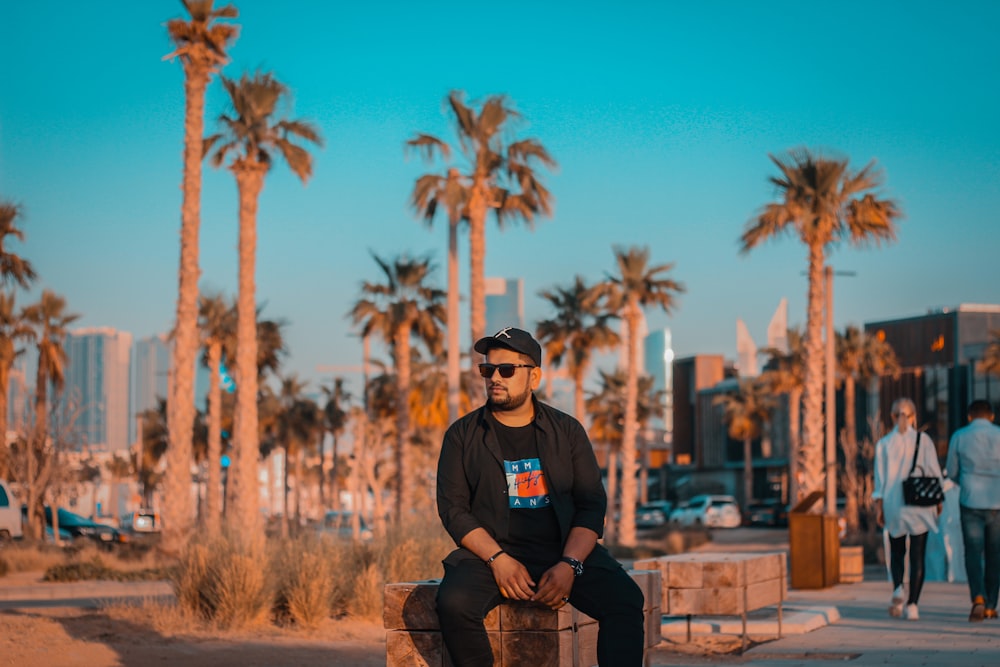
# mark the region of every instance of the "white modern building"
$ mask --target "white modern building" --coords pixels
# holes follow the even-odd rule
[[[129,387],[132,334],[107,327],[78,329],[69,333],[65,343],[67,359],[64,389],[62,393],[60,419],[78,449],[87,449],[92,452],[115,452],[127,450],[129,446],[130,394]]]
[[[525,325],[524,304],[524,284],[522,278],[510,278],[489,277],[485,279],[485,296],[486,334],[490,335],[506,327],[512,326],[523,329]]]
[[[650,425],[654,428],[662,428],[664,432],[664,442],[672,443],[673,427],[673,369],[674,353],[672,347],[672,337],[670,328],[652,330],[644,339],[643,350],[645,373],[653,378],[653,389],[662,393],[663,399],[661,412],[652,420]]]

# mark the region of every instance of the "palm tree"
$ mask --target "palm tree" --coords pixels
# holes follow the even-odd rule
[[[787,396],[789,419],[788,427],[789,441],[789,493],[788,497],[790,504],[794,506],[799,500],[798,472],[801,468],[799,459],[801,454],[800,442],[801,402],[804,373],[804,340],[799,330],[791,327],[787,330],[788,350],[768,348],[761,351],[770,356],[766,369],[760,376],[773,394],[783,394]]]
[[[531,229],[536,215],[552,215],[552,197],[535,172],[535,164],[539,163],[551,169],[557,165],[540,142],[532,138],[507,143],[512,122],[521,118],[504,95],[489,96],[478,111],[465,103],[464,92],[452,91],[446,100],[453,113],[460,151],[468,163],[468,172],[464,174],[449,170],[448,174],[417,182],[412,202],[426,217],[431,200],[446,207],[452,227],[461,219],[467,220],[470,227],[470,320],[473,343],[485,335],[485,223],[488,210],[494,208],[501,230],[508,220],[523,220]],[[438,152],[447,161],[452,151],[444,141],[430,135],[419,134],[406,143],[409,148],[423,152],[428,160]]]
[[[883,375],[898,374],[900,368],[893,349],[887,342],[850,324],[843,334],[837,333],[836,340],[837,372],[844,388],[845,421],[842,448],[844,455],[844,477],[841,481],[845,488],[845,518],[848,530],[852,533],[858,529],[859,523],[858,495],[856,491],[859,484],[858,475],[858,459],[859,447],[857,439],[856,412],[855,400],[857,380],[866,383],[870,390]]]
[[[608,505],[608,513],[611,518],[606,522],[606,541],[614,543],[616,535],[620,534],[620,526],[616,526],[614,518],[618,505],[617,501],[618,487],[617,461],[621,448],[625,415],[627,376],[623,369],[617,369],[612,373],[599,370],[600,386],[598,391],[588,393],[585,403],[586,410],[591,417],[591,426],[589,432],[594,441],[605,444],[608,450],[607,465]],[[654,389],[652,376],[642,375],[638,381],[638,402],[636,406],[636,418],[639,424],[645,424],[657,410],[662,397],[661,393]]]
[[[447,318],[447,344],[446,348],[448,392],[447,397],[449,422],[454,422],[459,417],[460,367],[459,301],[460,297],[458,259],[458,226],[461,221],[468,218],[467,205],[468,190],[458,168],[451,167],[444,176],[436,174],[426,174],[418,178],[411,194],[411,205],[424,219],[428,226],[432,224],[438,207],[443,207],[448,217]],[[428,160],[432,159],[434,146],[438,149],[445,160],[450,159],[450,148],[445,144],[423,135],[407,142],[407,146],[413,148],[422,147]]]
[[[21,208],[8,202],[0,202],[0,285],[5,286],[14,283],[23,288],[29,287],[32,280],[36,279],[36,274],[30,262],[7,250],[6,243],[8,235],[22,241],[24,237],[23,232],[16,227],[17,220],[21,215]]]
[[[190,486],[191,442],[195,411],[194,398],[194,376],[198,342],[197,323],[198,313],[199,245],[202,146],[205,94],[211,78],[228,59],[226,52],[237,36],[237,26],[216,20],[237,18],[239,12],[230,4],[216,9],[212,0],[181,0],[191,19],[177,18],[167,22],[167,32],[176,49],[165,59],[180,58],[185,77],[185,133],[183,157],[182,218],[178,293],[168,411],[169,445],[165,481],[166,491],[172,500],[163,507],[163,536],[160,549],[168,553],[179,553],[188,540],[191,513]]]
[[[993,338],[988,344],[984,353],[984,357],[981,363],[981,370],[986,373],[1000,376],[1000,329],[996,329],[991,332]]]
[[[65,348],[65,341],[68,331],[67,327],[80,316],[67,313],[65,299],[46,288],[37,303],[27,306],[24,310],[24,319],[34,327],[38,357],[36,375],[34,412],[35,420],[35,430],[27,451],[27,469],[28,491],[27,506],[29,529],[34,538],[41,538],[40,505],[46,481],[38,476],[45,472],[38,467],[48,438],[48,423],[49,419],[48,402],[50,385],[56,394],[62,390],[67,359]]]
[[[609,276],[599,289],[604,299],[607,312],[625,320],[627,335],[626,399],[621,453],[622,475],[621,544],[630,547],[635,546],[635,510],[637,495],[635,472],[637,457],[636,442],[638,434],[637,412],[639,368],[637,356],[639,328],[644,308],[655,305],[667,313],[671,312],[677,295],[684,292],[683,284],[667,277],[674,264],[649,266],[649,247],[631,247],[627,249],[616,246],[614,250],[618,273]]]
[[[281,527],[281,537],[288,537],[289,501],[288,503],[290,469],[295,480],[295,506],[296,526],[301,518],[301,493],[303,485],[303,460],[305,452],[315,440],[321,424],[320,410],[315,402],[303,396],[307,383],[302,381],[293,373],[281,380],[281,387],[278,396],[281,408],[277,416],[277,439],[284,452],[283,481],[284,494]]]
[[[220,373],[224,362],[224,351],[228,343],[235,335],[235,304],[229,305],[221,293],[202,295],[199,300],[199,318],[198,327],[201,333],[202,363],[209,371],[209,389],[207,397],[207,461],[208,475],[204,519],[206,532],[210,535],[217,535],[221,528],[221,505],[222,471],[221,467],[222,445],[222,409]]]
[[[257,391],[258,387],[255,288],[256,227],[259,196],[275,155],[280,155],[300,180],[306,183],[312,172],[312,157],[306,149],[292,142],[293,137],[321,146],[322,141],[318,132],[310,123],[298,120],[276,119],[279,104],[290,95],[288,88],[268,73],[257,73],[252,76],[244,74],[239,81],[221,78],[233,105],[233,115],[224,114],[218,119],[224,131],[205,139],[204,148],[216,168],[230,158],[229,169],[235,174],[239,195],[239,266],[235,378],[237,397],[235,442],[238,451],[232,519],[240,528],[253,532],[258,524],[256,483],[258,439]]]
[[[571,287],[559,287],[539,292],[539,296],[550,302],[556,311],[554,317],[537,323],[537,336],[544,345],[547,357],[555,367],[560,367],[565,360],[570,377],[574,380],[574,404],[575,416],[579,419],[584,419],[584,381],[589,371],[593,355],[596,351],[612,349],[620,344],[620,336],[606,324],[610,315],[601,312],[599,304],[599,290],[587,286],[583,278],[577,274]]]
[[[9,455],[6,437],[7,433],[8,397],[10,372],[16,359],[24,350],[17,349],[18,343],[29,343],[34,341],[34,330],[26,319],[24,312],[17,312],[14,293],[9,294],[0,290],[0,479],[9,479]]]
[[[330,491],[331,505],[335,508],[339,507],[337,484],[337,469],[338,441],[347,424],[347,412],[344,408],[350,404],[352,396],[344,387],[345,380],[341,377],[334,377],[332,387],[322,386],[321,388],[326,398],[323,408],[323,429],[331,434],[332,442],[332,469],[330,477],[331,486]],[[322,466],[325,459],[321,441],[320,452],[321,470],[319,490],[320,502],[324,509],[328,506],[325,493],[325,472]]]
[[[141,413],[142,425],[141,440],[142,444],[141,453],[136,468],[141,487],[144,506],[150,506],[153,492],[162,481],[163,473],[159,472],[160,462],[168,448],[167,409],[165,400],[159,398],[157,407],[148,409]]]
[[[729,437],[742,441],[744,465],[743,476],[743,509],[747,511],[753,498],[752,441],[763,435],[764,425],[770,421],[775,405],[773,397],[769,394],[764,381],[757,378],[741,380],[735,393],[720,394],[712,402],[723,407],[723,421],[727,424]]]
[[[373,253],[373,257],[384,275],[385,283],[364,282],[361,289],[362,297],[355,304],[350,313],[354,323],[362,325],[362,335],[378,334],[391,350],[396,372],[396,438],[397,492],[395,517],[397,522],[401,522],[403,507],[410,507],[409,484],[407,466],[409,459],[408,453],[411,436],[411,421],[409,401],[411,374],[411,338],[415,336],[426,344],[433,356],[439,354],[442,342],[439,325],[445,322],[445,313],[440,302],[445,293],[424,284],[431,270],[430,260],[401,256],[389,263]]]
[[[808,303],[805,341],[806,361],[804,380],[802,451],[805,493],[821,489],[824,481],[823,418],[823,345],[824,267],[828,248],[842,241],[858,246],[894,240],[900,211],[892,200],[880,198],[876,192],[883,180],[873,161],[858,172],[849,171],[847,160],[829,159],[814,155],[807,148],[790,152],[786,160],[770,156],[782,175],[769,178],[779,191],[780,201],[770,203],[748,222],[741,237],[741,252],[746,253],[769,239],[788,233],[796,234],[808,250]]]

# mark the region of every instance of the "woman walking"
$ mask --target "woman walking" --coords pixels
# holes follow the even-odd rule
[[[891,413],[896,427],[876,443],[873,498],[878,522],[888,534],[890,547],[890,571],[894,588],[889,609],[890,615],[917,621],[919,617],[918,603],[925,576],[925,552],[929,532],[937,532],[941,505],[926,507],[905,504],[902,486],[909,474],[917,451],[916,465],[923,470],[922,476],[942,477],[935,447],[929,436],[916,430],[915,405],[911,399],[901,398],[893,403]],[[909,593],[905,593],[903,581],[907,549],[909,553]]]

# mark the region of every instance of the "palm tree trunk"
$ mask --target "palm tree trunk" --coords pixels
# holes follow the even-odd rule
[[[610,543],[615,543],[618,537],[616,517],[616,510],[618,506],[618,449],[612,444],[608,444],[608,451],[607,474],[608,497],[605,540]]]
[[[211,342],[208,352],[209,377],[210,381],[208,397],[208,448],[207,457],[208,477],[206,493],[205,524],[208,536],[219,535],[221,526],[221,393],[219,373],[221,362],[221,343]]]
[[[289,514],[289,460],[290,456],[288,444],[286,442],[283,451],[282,482],[282,513],[280,525],[280,534],[283,539],[287,539],[289,535],[289,526],[288,522]]]
[[[447,307],[447,347],[448,417],[449,424],[454,422],[459,418],[460,404],[460,330],[459,326],[460,306],[458,258],[458,219],[449,222],[449,231]]]
[[[859,525],[857,487],[858,449],[856,433],[856,412],[855,408],[856,386],[854,378],[849,375],[845,378],[844,391],[845,413],[845,430],[842,447],[844,454],[844,479],[845,491],[845,519],[848,531],[856,534]]]
[[[638,388],[637,340],[640,313],[638,304],[633,301],[626,306],[625,313],[628,334],[627,349],[627,367],[625,401],[623,435],[621,456],[622,484],[619,532],[619,545],[634,548],[636,541],[635,531],[636,475],[637,406]]]
[[[824,251],[822,245],[813,244],[809,249],[807,324],[805,342],[805,360],[803,402],[802,458],[803,486],[802,495],[823,489],[825,463],[822,403],[824,395],[823,350],[823,310],[824,300],[823,285]]]
[[[578,367],[574,376],[574,415],[579,421],[583,422],[586,414],[585,407],[584,378],[588,369],[585,367]]]
[[[409,401],[410,371],[410,333],[408,327],[400,327],[395,332],[393,345],[396,355],[397,383],[397,403],[396,408],[397,428],[396,464],[397,490],[395,520],[397,525],[402,525],[403,507],[410,507],[410,485],[408,465],[409,461],[410,419]]]
[[[339,486],[337,477],[338,473],[338,465],[337,461],[338,451],[338,436],[334,431],[332,438],[331,457],[332,461],[330,483],[330,506],[334,509],[339,509],[340,505],[339,500],[339,494],[338,490]]]
[[[743,438],[743,451],[744,465],[743,476],[744,498],[744,511],[748,513],[749,507],[753,500],[753,479],[752,456],[752,444],[750,438]]]
[[[255,279],[256,239],[256,225],[258,202],[267,166],[244,161],[234,165],[239,193],[239,253],[236,362],[236,404],[238,421],[235,442],[240,451],[237,475],[238,485],[231,519],[241,532],[252,535],[259,530],[259,492],[257,479],[259,451],[257,400],[258,386]]]
[[[194,377],[198,341],[197,320],[198,316],[199,242],[202,144],[204,122],[204,99],[211,70],[185,62],[185,132],[183,165],[181,242],[171,383],[167,414],[168,440],[164,492],[171,501],[164,504],[161,549],[168,554],[178,554],[186,544],[190,534],[190,520],[192,513],[190,490],[190,472],[194,418]]]
[[[802,392],[799,388],[788,393],[789,410],[789,453],[788,457],[789,465],[789,502],[794,508],[801,496],[799,480],[799,472],[801,468],[801,435],[800,431],[801,425],[801,400]]]
[[[485,336],[485,278],[484,273],[486,248],[485,233],[485,222],[487,211],[487,204],[481,191],[482,187],[473,187],[469,205],[470,216],[469,220],[470,230],[469,238],[470,246],[470,316],[472,343]]]
[[[8,350],[12,351],[14,346],[11,340],[0,340],[0,345],[5,349],[0,355],[0,479],[9,479],[10,460],[7,442],[7,435],[8,423],[7,419],[8,407],[9,374],[11,365],[8,361]]]
[[[39,360],[36,376],[35,399],[35,427],[33,436],[27,444],[26,449],[26,473],[28,491],[27,498],[27,516],[29,533],[33,539],[40,540],[44,533],[44,513],[41,505],[42,491],[40,484],[39,466],[47,435],[47,422],[48,418],[47,397],[48,374],[44,363]]]

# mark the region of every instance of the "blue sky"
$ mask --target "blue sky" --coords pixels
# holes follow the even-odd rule
[[[775,195],[766,179],[776,171],[767,156],[803,146],[848,158],[856,169],[875,159],[885,172],[884,194],[897,200],[905,213],[897,243],[880,249],[836,248],[831,262],[858,275],[836,280],[835,325],[909,316],[962,303],[1000,303],[1000,129],[999,2],[716,2],[288,3],[238,1],[240,34],[223,74],[234,78],[258,68],[271,71],[294,91],[294,115],[317,123],[327,143],[316,155],[314,178],[304,187],[280,164],[268,178],[260,200],[257,290],[267,316],[288,319],[289,369],[315,381],[318,366],[360,364],[361,348],[345,316],[363,280],[379,277],[369,250],[384,256],[431,253],[438,265],[436,282],[444,286],[446,231],[441,223],[428,230],[406,206],[414,178],[431,168],[403,152],[403,142],[418,131],[454,138],[442,102],[451,89],[465,90],[471,100],[505,92],[525,118],[519,135],[538,137],[560,164],[544,180],[555,196],[555,214],[534,229],[488,227],[487,275],[524,277],[528,325],[549,314],[536,291],[569,282],[579,273],[592,283],[613,268],[612,245],[648,244],[654,262],[675,262],[673,276],[688,286],[673,315],[649,312],[650,326],[671,326],[676,354],[719,353],[734,357],[736,318],[763,344],[768,320],[782,296],[789,298],[789,323],[804,324],[806,250],[792,237],[773,242],[744,257],[738,254],[738,237],[746,221]],[[163,24],[182,13],[181,3],[165,0],[116,4],[114,11],[68,0],[4,5],[5,38],[0,43],[0,197],[23,205],[26,241],[13,247],[33,262],[42,278],[23,304],[44,286],[64,295],[84,326],[112,326],[142,337],[170,329],[176,300],[183,118],[183,79],[180,63],[161,60],[171,49]],[[205,166],[200,253],[204,288],[234,293],[236,283],[237,200],[232,174]],[[218,79],[210,87],[206,107],[206,133],[227,106]],[[467,235],[462,234],[462,290],[467,293]],[[463,304],[462,337],[468,338],[467,310]]]

